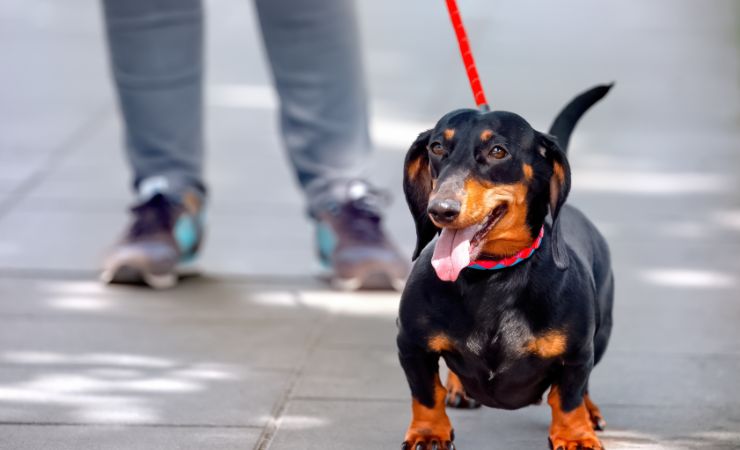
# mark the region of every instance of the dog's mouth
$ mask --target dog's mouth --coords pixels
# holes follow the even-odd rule
[[[485,242],[484,238],[496,225],[505,214],[508,209],[506,203],[502,203],[491,210],[484,220],[473,225],[460,229],[443,228],[439,238],[436,243],[432,260],[432,265],[439,278],[444,281],[455,281],[458,277],[460,272],[473,260],[479,255]]]
[[[480,228],[476,232],[471,240],[471,260],[478,256],[482,248],[485,243],[484,238],[495,226],[508,210],[507,204],[503,203],[495,207],[484,220],[484,221],[479,224]]]

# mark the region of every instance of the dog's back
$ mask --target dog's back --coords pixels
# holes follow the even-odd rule
[[[610,253],[607,242],[594,224],[577,208],[565,204],[561,213],[563,237],[574,258],[578,258],[585,266],[592,268],[594,287],[597,293],[595,352],[595,364],[599,362],[607,346],[612,326],[612,312],[614,288],[614,279],[611,267]],[[565,106],[555,118],[548,132],[555,137],[563,150],[567,153],[571,135],[576,125],[585,112],[604,97],[614,85],[607,84],[594,87],[577,96]]]

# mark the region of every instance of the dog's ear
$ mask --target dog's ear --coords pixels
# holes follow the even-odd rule
[[[404,168],[403,187],[407,203],[415,223],[417,236],[417,242],[412,259],[415,260],[426,245],[432,240],[439,230],[432,222],[427,213],[428,202],[432,189],[432,177],[427,148],[432,130],[428,130],[421,133],[410,147],[405,158]]]
[[[554,261],[557,267],[561,270],[565,270],[569,264],[569,260],[566,246],[562,234],[559,216],[561,209],[565,202],[569,193],[571,185],[571,173],[566,154],[559,146],[555,137],[540,133],[540,143],[543,155],[546,158],[552,169],[552,174],[550,178],[549,199],[550,212],[552,219],[551,249]]]

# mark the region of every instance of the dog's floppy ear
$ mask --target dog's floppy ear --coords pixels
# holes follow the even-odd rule
[[[559,146],[555,137],[540,133],[540,144],[543,149],[543,154],[552,168],[552,174],[550,179],[549,200],[550,212],[552,219],[551,249],[554,261],[557,267],[561,270],[565,270],[569,264],[569,260],[566,246],[562,234],[559,216],[561,209],[565,202],[569,193],[571,185],[571,173],[568,161],[565,153]]]
[[[417,236],[417,242],[412,259],[415,260],[423,249],[434,237],[439,230],[432,222],[427,213],[428,202],[432,189],[432,177],[427,147],[431,133],[431,129],[421,133],[410,147],[405,157],[403,187],[407,203],[415,223]]]

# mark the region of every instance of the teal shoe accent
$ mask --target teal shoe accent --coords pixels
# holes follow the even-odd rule
[[[173,235],[184,260],[185,259],[192,257],[200,236],[199,235],[199,226],[196,222],[197,218],[183,213],[176,222],[173,231]]]
[[[316,239],[320,263],[327,268],[331,268],[331,256],[337,244],[337,238],[330,226],[318,221],[316,231]]]
[[[179,265],[187,265],[193,262],[197,259],[197,253],[193,252],[194,253],[187,254],[182,256],[178,262]]]

